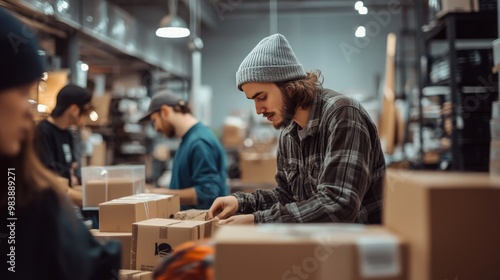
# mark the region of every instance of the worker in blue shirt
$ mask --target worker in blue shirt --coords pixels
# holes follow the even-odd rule
[[[220,143],[211,130],[196,119],[191,113],[190,109],[185,101],[177,96],[172,91],[165,90],[154,95],[146,115],[139,121],[151,120],[156,130],[170,138],[177,137],[182,139],[173,159],[173,167],[170,188],[153,188],[148,191],[164,194],[175,194],[180,195],[181,209],[209,209],[215,199],[220,196],[224,196],[228,194],[226,182],[225,152]]]

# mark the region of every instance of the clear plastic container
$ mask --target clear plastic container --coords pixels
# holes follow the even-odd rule
[[[98,210],[100,203],[123,197],[146,192],[145,191],[145,165],[119,165],[117,166],[96,166],[82,167],[82,208],[85,210]]]

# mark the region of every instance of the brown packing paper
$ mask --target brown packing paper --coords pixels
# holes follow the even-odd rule
[[[288,279],[306,279],[310,280],[335,279],[349,280],[372,279],[380,280],[385,279],[396,279],[405,280],[407,267],[407,249],[405,244],[395,236],[380,226],[340,225],[280,225],[241,226],[222,226],[215,237],[216,249],[215,267],[216,279],[221,280]],[[379,270],[377,272],[377,261]]]
[[[176,247],[185,242],[199,240],[208,234],[206,226],[207,222],[199,221],[184,221],[168,219],[161,219],[157,218],[135,223],[133,224],[132,241],[131,268],[147,271],[152,271],[156,265],[160,262],[161,258],[170,255]]]
[[[500,271],[498,267],[500,259],[500,181],[495,181],[486,174],[474,174],[404,171],[392,170],[388,169],[384,194],[383,222],[386,227],[408,241],[410,248],[410,263],[409,280],[436,279],[500,279]]]

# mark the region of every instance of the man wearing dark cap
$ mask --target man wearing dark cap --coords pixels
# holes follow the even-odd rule
[[[217,199],[209,211],[209,216],[218,217],[221,224],[286,223],[308,223],[331,222],[375,224],[381,223],[382,185],[385,174],[385,162],[376,128],[365,109],[356,100],[322,87],[321,77],[319,71],[305,72],[285,37],[279,33],[262,39],[242,62],[236,74],[236,87],[245,93],[246,98],[254,101],[257,114],[260,114],[273,124],[276,129],[282,129],[277,156],[277,171],[276,175],[277,187],[273,190],[259,190],[253,193],[237,193],[232,196]]]
[[[81,126],[92,109],[91,104],[92,95],[85,89],[75,85],[67,85],[60,90],[57,96],[57,104],[49,117],[38,124],[36,129],[37,151],[42,162],[46,167],[54,171],[60,176],[69,180],[69,186],[75,185],[79,182],[74,175],[74,170],[76,167],[76,161],[73,144],[73,137],[68,128],[73,125]]]
[[[174,156],[172,175],[169,189],[162,188],[150,189],[153,193],[176,194],[180,196],[181,210],[192,209],[208,209],[217,197],[227,195],[228,191],[226,184],[225,153],[220,143],[211,130],[196,119],[192,114],[186,102],[170,91],[166,90],[158,93],[153,97],[147,113],[140,121],[151,120],[156,130],[171,138],[175,137],[183,139]]]

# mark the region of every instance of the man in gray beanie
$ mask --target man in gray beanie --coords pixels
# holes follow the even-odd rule
[[[244,92],[247,98],[255,102],[256,112],[269,120],[276,129],[282,129],[277,155],[276,189],[270,190],[258,190],[253,193],[239,193],[216,199],[209,212],[209,216],[221,219],[220,224],[287,223],[308,223],[331,222],[377,224],[381,223],[382,189],[383,179],[385,175],[385,163],[376,127],[365,110],[359,103],[353,99],[322,87],[320,71],[305,72],[285,37],[279,33],[261,40],[242,62],[236,74],[236,87]]]

